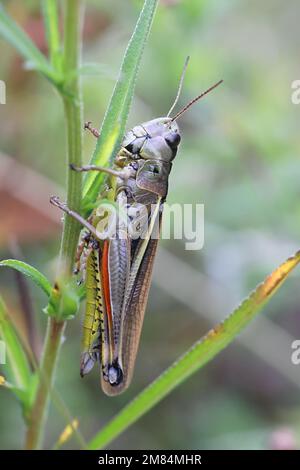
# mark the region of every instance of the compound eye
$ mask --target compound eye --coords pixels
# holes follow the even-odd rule
[[[172,150],[177,148],[181,140],[179,133],[174,132],[170,132],[166,137],[165,135],[165,139],[167,143]]]

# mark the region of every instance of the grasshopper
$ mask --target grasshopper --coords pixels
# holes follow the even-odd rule
[[[106,395],[116,395],[124,391],[130,383],[132,378],[151,281],[153,266],[158,243],[163,207],[168,191],[168,180],[181,138],[177,120],[193,104],[220,84],[221,80],[192,100],[174,116],[170,117],[179,97],[187,62],[186,61],[175,100],[167,116],[154,119],[134,127],[126,133],[112,169],[91,165],[79,167],[71,166],[74,171],[96,171],[105,172],[108,176],[105,191],[101,193],[99,204],[87,221],[70,209],[54,195],[50,202],[81,223],[85,229],[76,256],[76,273],[80,270],[84,272],[86,287],[86,309],[83,324],[82,347],[80,371],[82,376],[88,373],[98,360],[101,365],[101,386]],[[112,206],[103,201],[103,197],[118,204],[119,212],[113,213]],[[88,123],[84,127],[90,130],[95,137],[99,138],[99,132]],[[115,234],[109,229],[116,221],[118,228]],[[127,215],[125,223],[122,211]]]

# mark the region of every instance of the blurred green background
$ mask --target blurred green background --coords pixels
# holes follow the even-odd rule
[[[160,243],[133,383],[124,394],[116,398],[108,398],[101,392],[97,370],[83,380],[79,378],[80,315],[68,323],[58,369],[56,386],[86,437],[90,437],[218,320],[225,317],[271,270],[299,247],[300,218],[299,107],[291,102],[291,82],[300,78],[299,39],[299,1],[289,1],[161,0],[141,67],[128,127],[166,113],[175,95],[179,77],[186,55],[191,57],[181,98],[181,105],[221,78],[224,84],[191,109],[180,121],[183,139],[170,179],[169,203],[203,203],[205,207],[205,243],[202,251],[186,251],[182,240],[164,240]],[[299,269],[270,303],[265,311],[241,337],[215,360],[180,387],[115,441],[109,448],[130,449],[250,449],[300,447],[300,367],[291,363],[291,341],[300,338]],[[0,105],[0,258],[21,257],[52,278],[59,246],[60,214],[47,203],[50,194],[64,195],[65,166],[65,134],[62,103],[49,84],[35,73],[24,70],[21,60],[12,48],[1,40],[0,78],[7,85],[7,105]],[[83,74],[84,118],[99,127],[109,99],[123,54],[143,2],[136,0],[87,0],[84,29],[83,62],[91,64]],[[1,291],[12,315],[36,352],[40,351],[46,320],[42,310],[46,300],[31,284],[28,302],[34,308],[34,319],[28,324],[20,307],[20,292],[24,287],[12,271],[0,270]],[[0,389],[0,448],[21,448],[24,432],[21,411],[13,396],[6,390]],[[39,1],[3,1],[11,14],[31,36],[41,49],[46,52]],[[45,445],[51,447],[64,427],[66,421],[52,404]],[[94,147],[93,137],[85,134],[84,157],[87,162]],[[76,440],[71,440],[66,447],[77,448]]]

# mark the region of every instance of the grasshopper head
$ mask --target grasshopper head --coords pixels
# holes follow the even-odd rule
[[[152,137],[161,136],[165,139],[168,145],[172,148],[177,149],[181,139],[177,122],[172,121],[171,117],[160,117],[147,122],[141,125],[144,127],[148,134],[152,136]]]
[[[168,161],[173,160],[176,155],[181,138],[177,123],[172,121],[170,117],[160,117],[142,124],[142,126],[149,137],[144,149],[144,154],[143,158],[155,158],[159,160]]]
[[[178,126],[170,117],[161,117],[149,121],[135,127],[125,135],[123,142],[123,146],[131,153],[147,160],[148,159],[161,160],[167,162],[172,161],[176,155],[178,146],[181,139]]]

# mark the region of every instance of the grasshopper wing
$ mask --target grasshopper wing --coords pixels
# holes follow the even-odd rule
[[[158,237],[152,238],[153,229],[150,236],[146,240],[140,239],[134,253],[134,260],[141,259],[138,265],[138,269],[132,284],[129,283],[127,295],[125,301],[122,331],[121,358],[121,362],[123,373],[123,381],[117,385],[112,386],[108,383],[103,381],[102,386],[106,394],[111,395],[116,395],[124,391],[130,384],[133,374],[143,322],[150,287],[155,256],[158,244]],[[158,214],[160,228],[162,214]]]

